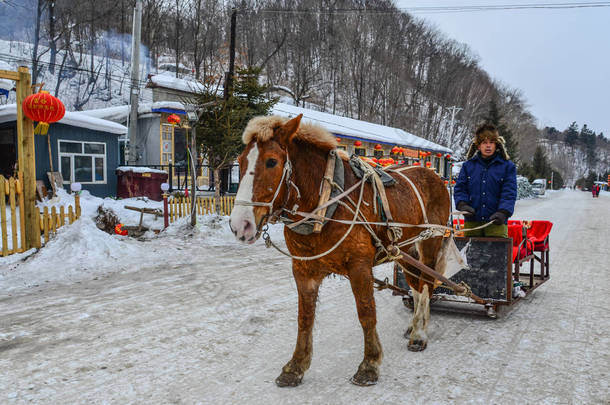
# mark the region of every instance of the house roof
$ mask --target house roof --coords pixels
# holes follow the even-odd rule
[[[111,121],[90,116],[77,112],[70,112],[66,111],[64,116],[58,123],[67,125],[120,135],[127,133],[127,127]],[[17,115],[16,104],[9,104],[0,106],[0,123],[16,121]]]
[[[117,106],[98,109],[88,110],[77,112],[80,114],[112,121],[119,123],[126,122],[130,112],[130,105],[123,105],[121,106]],[[185,107],[182,103],[171,101],[158,101],[160,102],[148,103],[142,103],[138,105],[138,115],[142,115],[152,113],[160,113],[162,112],[186,115]]]
[[[314,123],[322,126],[337,136],[366,141],[371,141],[393,145],[397,145],[437,152],[452,153],[451,149],[437,144],[400,129],[327,113],[283,103],[277,103],[273,108],[272,113],[277,115],[294,117],[299,114],[303,114],[303,120],[306,122]]]
[[[150,76],[146,87],[161,87],[169,89],[181,91],[187,93],[198,93],[204,91],[204,86],[200,83],[196,81],[177,78],[175,77],[175,73],[169,72],[164,72],[159,74]]]

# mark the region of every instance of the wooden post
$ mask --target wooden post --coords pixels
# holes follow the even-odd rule
[[[16,97],[17,119],[18,149],[18,159],[19,171],[23,171],[23,183],[24,203],[23,212],[25,217],[26,231],[25,239],[27,243],[23,250],[27,250],[33,247],[40,248],[40,231],[38,217],[38,212],[35,204],[36,200],[36,178],[35,157],[34,130],[32,121],[24,115],[22,108],[22,103],[24,99],[32,93],[31,86],[31,76],[27,67],[19,67],[18,71],[19,77],[16,88],[17,98]]]
[[[80,218],[81,215],[80,198],[79,192],[76,192],[74,197],[75,205],[75,217],[76,219]]]
[[[48,242],[49,238],[49,224],[48,211],[48,207],[45,206],[43,210],[43,226],[44,238],[45,244]]]
[[[24,205],[25,205],[24,201],[23,186],[23,174],[20,170],[18,173],[18,188],[17,186],[19,196],[20,216],[20,221],[21,243],[21,247],[25,252],[26,248],[26,239],[25,235],[26,233],[25,216],[23,210]]]
[[[64,206],[62,205],[59,210],[59,227],[62,227],[64,224],[65,219],[65,215]]]
[[[12,176],[9,180],[9,191],[10,189],[9,199],[11,214],[11,219],[12,241],[13,246],[12,250],[15,254],[18,250],[17,228],[16,207],[16,200],[15,195],[16,191],[15,184],[15,180]]]
[[[0,175],[0,225],[2,237],[2,256],[8,256],[8,250],[7,246],[8,242],[7,233],[7,224],[6,211],[5,196],[8,190],[5,190],[5,186],[6,182],[4,176]]]

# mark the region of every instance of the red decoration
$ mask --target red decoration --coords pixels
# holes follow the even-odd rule
[[[167,122],[173,125],[175,125],[179,124],[181,120],[179,116],[175,114],[172,114],[167,117]]]
[[[447,158],[445,159],[451,159],[451,155],[449,154],[448,153],[445,157]]]
[[[431,162],[429,161],[428,160],[425,164],[427,168],[430,168],[431,166]]]
[[[379,144],[376,144],[374,148],[376,150],[381,150],[382,148],[383,147]]]
[[[62,102],[57,98],[51,95],[46,91],[39,91],[41,92],[29,96],[23,101],[22,106],[23,111],[27,117],[34,121],[38,122],[34,132],[36,134],[46,135],[50,124],[58,121],[62,119],[65,113],[65,108]]]
[[[400,150],[400,148],[396,146],[394,146],[391,150],[392,153],[394,154],[398,154]]]
[[[337,137],[336,140],[339,144],[341,142],[341,138],[339,137]]]
[[[358,140],[357,139],[354,143],[354,144],[356,147],[360,147],[362,144],[362,142]]]
[[[444,182],[445,186],[447,186],[449,182],[447,181],[449,180],[445,180]]]
[[[455,185],[456,181],[455,183],[455,180],[452,180],[451,183],[451,185]]]
[[[438,152],[437,154],[436,152],[436,157],[438,157],[438,158],[442,157],[442,153]]]
[[[119,235],[124,235],[122,236],[128,235],[128,231],[122,229],[123,225],[124,224],[120,223],[116,225],[114,231],[115,229],[115,233]]]
[[[416,161],[412,164],[415,166],[420,166],[420,162],[418,161]]]
[[[375,163],[378,163],[378,159],[375,157],[374,156],[371,160]]]

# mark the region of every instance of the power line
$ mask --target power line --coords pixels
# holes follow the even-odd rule
[[[319,14],[323,15],[330,14],[395,14],[398,12],[407,12],[416,14],[435,13],[457,13],[487,11],[501,11],[524,10],[532,9],[545,10],[575,9],[590,8],[599,8],[610,7],[610,1],[597,1],[593,2],[548,3],[511,4],[493,5],[469,5],[447,6],[434,6],[404,7],[391,9],[387,8],[375,9],[377,8],[342,8],[321,10],[309,9],[296,10],[284,9],[272,9],[251,10],[257,13],[294,14]]]

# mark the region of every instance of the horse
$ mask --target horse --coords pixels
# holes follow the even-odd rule
[[[258,239],[269,221],[276,220],[281,211],[284,220],[297,221],[303,219],[302,213],[316,211],[329,153],[337,148],[337,139],[321,126],[301,122],[302,114],[292,119],[276,116],[255,117],[248,122],[242,136],[245,147],[238,159],[241,179],[229,225],[238,240],[251,244]],[[338,204],[331,221],[325,223],[320,232],[303,235],[285,226],[284,235],[287,247],[292,257],[292,270],[298,292],[298,334],[292,358],[285,364],[275,382],[280,387],[299,385],[311,364],[313,343],[312,335],[318,291],[323,279],[332,274],[342,275],[349,280],[356,303],[358,317],[364,334],[364,357],[350,382],[363,386],[377,384],[383,352],[376,328],[373,267],[376,263],[376,247],[371,233],[361,224],[354,226],[348,223],[354,219],[354,211],[345,204]],[[388,171],[398,183],[385,190],[394,221],[409,224],[421,224],[427,221],[431,224],[446,225],[449,217],[450,199],[446,187],[440,177],[430,169],[410,166],[404,175]],[[414,296],[414,317],[404,336],[409,338],[408,349],[412,351],[425,350],[428,340],[426,332],[430,315],[429,302],[434,286],[434,281],[424,277],[420,270],[402,259],[397,258]],[[444,263],[439,259],[443,237],[433,237],[415,242],[409,250],[409,254],[442,274]],[[374,191],[371,184],[365,182],[361,191],[355,189],[347,196],[353,201],[361,199],[360,211],[367,220],[378,223],[383,220],[381,209],[375,209]],[[344,191],[360,181],[350,168],[347,153],[338,155],[344,168]],[[369,227],[384,245],[390,244],[392,238],[383,224]],[[415,237],[421,232],[421,228],[406,227],[399,241]],[[337,246],[337,242],[349,231],[349,235]],[[313,256],[318,258],[314,260],[304,260]]]

